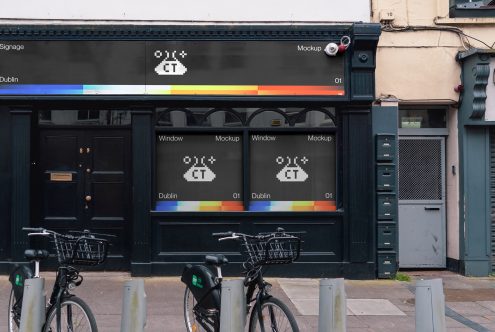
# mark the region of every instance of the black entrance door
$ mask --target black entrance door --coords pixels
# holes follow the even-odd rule
[[[130,200],[130,133],[127,129],[77,129],[73,130],[55,129],[42,129],[40,133],[39,166],[39,196],[32,199],[39,199],[40,226],[61,231],[89,229],[96,232],[113,234],[117,236],[111,239],[112,244],[110,248],[108,261],[105,268],[116,269],[128,269],[129,260]]]

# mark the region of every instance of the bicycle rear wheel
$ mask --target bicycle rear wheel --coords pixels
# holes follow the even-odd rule
[[[20,320],[21,310],[20,306],[16,305],[16,301],[14,293],[14,289],[12,289],[10,294],[8,306],[8,331],[11,332],[18,332],[20,327]]]
[[[300,332],[294,316],[287,306],[277,298],[271,297],[263,301],[261,305],[262,315],[262,324],[265,332]],[[256,308],[254,307],[250,314],[249,332],[257,332],[262,331]]]
[[[61,331],[84,332],[98,332],[95,318],[88,305],[81,299],[75,296],[72,296],[62,300],[61,307]],[[47,314],[47,318],[43,332],[57,332],[56,307],[52,306]]]
[[[194,307],[197,303],[192,293],[188,287],[186,287],[184,297],[184,318],[187,332],[206,332],[215,331],[215,328],[209,324],[209,330],[205,329],[197,320],[193,310]]]

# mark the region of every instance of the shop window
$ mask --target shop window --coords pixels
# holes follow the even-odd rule
[[[156,211],[241,211],[245,208],[243,204],[242,185],[242,134],[234,133],[221,133],[215,134],[159,133],[156,137]]]
[[[190,110],[186,109],[157,109],[157,126],[174,127],[178,127],[180,128],[185,127],[196,126],[197,122],[194,115]]]
[[[335,135],[320,133],[294,134],[278,134],[274,133],[254,133],[250,135],[250,211],[332,211],[336,209],[335,193],[336,155]]]
[[[155,211],[243,211],[258,212],[281,211],[335,211],[337,206],[336,189],[337,143],[336,113],[334,108],[209,108],[158,109],[156,119],[156,134]]]
[[[287,127],[290,125],[289,116],[283,110],[279,109],[256,109],[250,114],[248,119],[248,123],[250,127],[258,128],[277,127]]]
[[[333,109],[330,110],[326,109],[317,109],[315,110],[311,109],[307,109],[295,115],[295,119],[294,124],[297,127],[335,127],[335,110]]]
[[[123,126],[131,124],[131,115],[129,111],[123,110],[42,110],[38,112],[38,123],[41,125],[86,125],[97,126],[106,125]]]
[[[495,17],[495,0],[450,0],[450,17]]]
[[[201,123],[201,126],[210,127],[243,127],[245,120],[245,115],[236,111],[232,109],[212,109],[205,114]]]

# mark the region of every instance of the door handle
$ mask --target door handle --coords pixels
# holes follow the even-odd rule
[[[437,211],[441,209],[438,207],[425,207],[423,208],[427,211]]]
[[[89,195],[87,195],[86,197],[85,195],[85,200],[86,202],[90,202],[92,199],[93,198]]]

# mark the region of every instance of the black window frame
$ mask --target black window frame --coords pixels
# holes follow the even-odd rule
[[[472,0],[474,1],[466,0],[449,0],[449,16],[452,18],[478,18],[482,17],[489,18],[495,18],[495,1],[491,1],[489,6],[478,7],[474,4],[478,2],[482,2],[485,0]]]
[[[342,126],[339,126],[341,109],[336,105],[325,105],[320,109],[329,108],[335,108],[335,118],[332,119],[334,123],[334,127],[295,127],[292,122],[290,127],[250,127],[248,122],[246,126],[238,127],[202,127],[198,126],[184,127],[177,127],[161,126],[157,125],[158,116],[155,111],[152,145],[152,177],[153,181],[152,185],[151,214],[158,215],[197,216],[206,215],[224,215],[248,214],[253,216],[262,215],[327,215],[331,216],[342,215],[343,211],[343,202],[342,187],[343,183],[342,156],[343,152],[342,143]],[[336,211],[249,211],[250,197],[250,153],[249,138],[252,133],[275,134],[285,133],[312,134],[331,134],[335,136],[335,193]],[[242,183],[243,211],[158,211],[154,209],[156,208],[157,186],[156,181],[158,168],[156,154],[156,136],[162,134],[196,134],[200,135],[207,134],[230,134],[242,135],[242,177],[243,175]],[[301,111],[294,119],[307,112],[307,108],[301,107]],[[315,107],[310,109],[316,111],[320,108]]]

